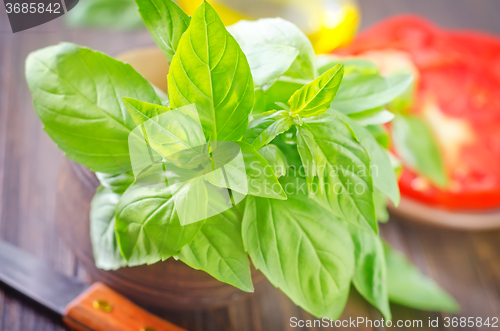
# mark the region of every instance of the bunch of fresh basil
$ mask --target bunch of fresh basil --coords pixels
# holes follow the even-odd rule
[[[213,8],[205,1],[190,19],[172,0],[137,0],[141,14],[154,39],[171,63],[168,78],[168,101],[130,66],[101,53],[67,43],[42,49],[28,55],[26,74],[36,110],[47,132],[69,158],[94,170],[101,183],[91,204],[91,237],[97,266],[104,269],[155,263],[173,257],[222,281],[249,292],[253,291],[249,261],[298,305],[318,317],[337,318],[345,305],[351,284],[387,318],[391,318],[389,300],[420,309],[456,311],[457,305],[453,299],[380,239],[377,221],[386,221],[385,196],[398,205],[400,196],[392,163],[388,153],[388,135],[380,126],[394,117],[383,107],[406,90],[413,80],[409,75],[381,76],[376,66],[369,62],[355,59],[341,61],[332,57],[317,59],[308,38],[294,25],[281,19],[265,19],[253,22],[240,22],[227,30]],[[160,114],[191,104],[196,105],[206,141],[231,141],[241,148],[249,182],[248,196],[237,206],[203,221],[185,225],[180,224],[178,214],[191,190],[150,189],[137,184],[131,171],[128,138],[133,129]],[[170,139],[182,139],[190,129],[179,122],[163,127]],[[212,203],[213,196],[195,191],[208,206]]]

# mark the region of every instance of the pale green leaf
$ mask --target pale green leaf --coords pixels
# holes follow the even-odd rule
[[[412,264],[407,259],[403,254],[391,248],[388,244],[384,243],[385,256],[387,267],[387,279],[389,298],[391,302],[417,309],[431,311],[444,311],[454,313],[458,313],[459,307],[456,301],[433,280],[425,276]]]
[[[304,33],[296,26],[292,23],[280,18],[265,18],[254,21],[241,21],[229,27],[229,30],[244,50],[249,50],[256,45],[267,45],[283,47],[291,47],[297,49],[299,52],[289,69],[283,75],[293,78],[307,79],[311,80],[316,78],[315,53],[310,41]]]
[[[387,320],[391,320],[391,311],[389,305],[386,264],[384,254],[384,250],[382,242],[379,236],[363,231],[353,226],[349,226],[349,230],[355,247],[354,253],[355,257],[355,274],[353,279],[353,283],[359,293],[382,313]]]
[[[392,135],[396,152],[402,159],[405,165],[431,181],[431,182],[439,187],[446,187],[449,181],[441,154],[434,135],[428,125],[421,119],[417,117],[409,115],[398,115],[392,123]]]
[[[405,74],[392,75],[387,77],[383,77],[377,74],[361,74],[357,74],[345,77],[342,83],[335,99],[331,107],[346,114],[350,114],[383,106],[389,103],[406,91],[413,81],[413,75]]]
[[[244,42],[239,44],[247,58],[249,63],[253,78],[255,87],[261,88],[265,90],[271,86],[280,77],[288,70],[299,54],[299,50],[294,47],[282,45],[266,44],[249,44]]]
[[[373,125],[380,125],[385,124],[391,121],[395,118],[395,115],[391,112],[387,110],[383,107],[379,107],[374,109],[351,114],[348,116],[359,124],[364,126]]]

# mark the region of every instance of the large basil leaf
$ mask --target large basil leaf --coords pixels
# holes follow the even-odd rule
[[[255,147],[257,150],[268,144],[278,135],[286,131],[288,131],[293,123],[293,120],[288,111],[281,110],[283,111],[273,111],[267,112],[254,116],[250,122],[244,136],[244,140]]]
[[[284,153],[280,150],[278,146],[272,144],[263,147],[257,151],[268,163],[273,170],[274,175],[278,178],[286,175],[288,166],[286,157]]]
[[[229,34],[215,11],[207,2],[203,2],[193,15],[190,26],[181,39],[178,46],[178,50],[172,61],[168,77],[168,86],[171,108],[177,108],[191,104],[196,104],[201,122],[207,139],[214,141],[237,141],[244,135],[248,122],[248,116],[252,110],[254,99],[254,89],[252,77],[247,60],[234,38]]]
[[[131,169],[128,147],[128,137],[131,131],[136,126],[122,102],[121,98],[127,96],[153,103],[161,103],[151,85],[129,65],[113,59],[104,54],[68,43],[61,44],[44,48],[30,54],[26,62],[26,77],[33,97],[35,109],[44,124],[44,129],[69,158],[88,167],[92,170],[111,174],[126,172]]]
[[[97,190],[91,202],[90,219],[90,233],[95,263],[98,268],[106,270],[115,270],[127,265],[126,259],[122,257],[118,244],[115,231],[115,211],[121,194],[114,193],[111,189],[100,186]]]
[[[377,142],[373,136],[363,127],[345,115],[340,115],[356,134],[357,138],[368,154],[370,158],[370,162],[373,185],[391,199],[396,206],[398,206],[400,201],[400,193],[394,170],[391,164],[391,162],[387,154]]]
[[[305,182],[295,179],[289,179],[282,184],[288,188],[288,200],[284,201],[247,197],[242,229],[244,245],[252,260],[254,266],[262,271],[273,285],[277,286],[298,305],[317,317],[337,318],[343,310],[354,269],[353,245],[348,232],[337,219],[312,200],[308,199],[305,189]],[[300,193],[302,185],[304,193]]]
[[[453,313],[458,312],[459,307],[456,301],[436,283],[431,279],[423,275],[414,265],[409,262],[403,254],[393,249],[386,243],[384,243],[385,258],[387,266],[387,279],[389,298],[391,302],[422,310],[435,311],[445,311]]]
[[[378,232],[378,228],[373,201],[373,188],[369,156],[367,152],[357,139],[351,128],[336,114],[325,114],[318,117],[305,119],[305,124],[297,129],[297,135],[298,149],[307,175],[309,195],[340,218],[344,219],[365,230]]]
[[[353,280],[353,284],[361,295],[374,306],[379,309],[386,319],[391,320],[391,311],[389,305],[386,264],[384,254],[384,250],[382,242],[379,236],[365,232],[353,226],[349,226],[349,230],[355,247],[354,253],[355,257],[355,274]]]
[[[178,254],[182,247],[193,240],[204,222],[198,222],[182,226],[174,206],[175,197],[172,193],[170,188],[156,189],[134,185],[125,192],[119,201],[116,212],[116,231],[122,255],[128,260],[129,265],[151,264],[167,259],[173,255]]]
[[[170,63],[176,51],[179,42],[183,34],[188,28],[190,21],[190,17],[183,12],[173,0],[136,0],[141,16],[154,40],[167,57]]]
[[[428,125],[421,119],[417,117],[409,115],[398,115],[392,123],[392,134],[395,148],[397,153],[408,167],[427,178],[434,184],[440,187],[445,187],[448,183],[448,178],[438,145],[432,132]]]
[[[220,281],[227,283],[247,292],[253,292],[253,286],[251,276],[249,260],[247,255],[244,249],[241,234],[241,219],[238,212],[233,208],[208,219],[192,242],[183,247],[179,256],[180,260],[195,269],[205,271]]]
[[[316,60],[314,50],[307,36],[296,26],[292,23],[279,18],[267,18],[254,21],[241,21],[229,27],[229,30],[244,50],[249,50],[258,45],[267,45],[283,47],[291,47],[299,50],[299,52],[289,69],[283,75],[293,78],[307,79],[311,80],[316,78],[317,74],[315,62]],[[283,58],[284,62],[287,59]]]
[[[350,114],[383,106],[387,104],[407,90],[413,81],[413,75],[401,74],[384,77],[377,74],[353,74],[344,78],[336,97],[331,107],[346,114]]]
[[[328,71],[312,82],[304,86],[293,94],[288,103],[289,103],[291,112],[296,113],[304,117],[320,115],[328,110],[337,93],[341,83],[343,75],[343,65],[338,65]]]
[[[133,184],[135,180],[134,176],[132,172],[123,173],[114,175],[102,173],[97,172],[96,175],[101,185],[105,188],[109,189],[113,192],[119,194],[123,194],[127,189],[129,187]]]
[[[234,192],[267,198],[283,200],[287,198],[285,193],[281,185],[275,176],[273,167],[270,166],[266,159],[261,156],[253,146],[243,142],[237,142],[242,154],[244,163],[244,167],[240,167],[236,166],[230,162],[224,165],[224,170],[227,180],[223,177],[219,175],[219,172],[212,172],[203,176],[211,183],[218,187],[229,188]],[[219,159],[226,159],[222,154]]]

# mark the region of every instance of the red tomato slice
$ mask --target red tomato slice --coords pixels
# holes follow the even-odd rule
[[[387,20],[364,32],[348,47],[337,52],[341,55],[360,55],[375,51],[400,51],[408,54],[419,73],[416,101],[411,112],[426,119],[433,130],[439,143],[451,184],[445,189],[439,189],[409,169],[405,169],[399,183],[402,194],[426,203],[450,209],[486,209],[500,207],[500,39],[486,34],[467,31],[449,31],[439,28],[420,18],[413,16],[399,16]]]

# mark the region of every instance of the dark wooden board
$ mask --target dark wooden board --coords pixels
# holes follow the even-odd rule
[[[0,5],[0,239],[6,240],[45,260],[60,272],[85,280],[88,276],[58,234],[55,227],[56,190],[64,156],[43,131],[42,126],[34,112],[24,77],[24,60],[29,52],[62,41],[72,41],[113,55],[135,47],[151,45],[152,40],[146,31],[132,32],[107,32],[91,30],[68,30],[60,19],[24,32],[12,34],[2,5]],[[500,316],[500,232],[470,233],[441,230],[393,220],[382,228],[383,235],[398,248],[403,251],[428,275],[434,278],[457,298],[463,308],[459,316]],[[227,308],[213,311],[171,312],[164,317],[192,330],[278,331],[299,329],[290,327],[289,318],[312,319],[310,315],[297,307],[279,291],[268,284],[249,299]],[[500,0],[361,0],[364,28],[389,15],[412,12],[424,15],[444,26],[479,29],[500,34]],[[59,331],[66,330],[56,317],[12,291],[0,285],[0,331]],[[354,293],[342,318],[361,317],[381,318],[377,311]],[[421,312],[401,307],[393,306],[395,319],[421,319],[426,321],[444,314]],[[305,328],[301,330],[321,330],[321,328]]]

